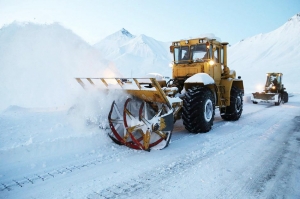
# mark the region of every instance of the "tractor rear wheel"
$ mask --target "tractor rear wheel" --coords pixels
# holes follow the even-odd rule
[[[242,113],[243,109],[243,98],[242,91],[238,88],[234,86],[232,86],[230,96],[230,105],[225,108],[220,109],[221,116],[223,120],[231,121],[235,121],[239,119]],[[255,104],[254,101],[253,103]]]
[[[209,88],[205,87],[194,87],[191,89],[187,89],[189,90],[185,93],[185,97],[183,101],[183,110],[182,115],[183,123],[185,127],[189,132],[196,133],[200,132],[204,133],[209,131],[211,128],[213,124],[214,117],[215,111],[215,103],[214,96],[212,92]]]
[[[285,103],[289,102],[288,101],[288,93],[284,91],[282,94],[282,101]]]

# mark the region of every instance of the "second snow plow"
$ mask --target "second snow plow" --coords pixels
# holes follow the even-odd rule
[[[222,43],[214,39],[205,37],[173,42],[169,50],[173,54],[172,77],[168,82],[160,76],[156,74],[148,78],[76,78],[77,82],[84,88],[88,85],[96,86],[97,88],[107,90],[123,90],[129,97],[125,101],[121,103],[113,101],[108,116],[108,120],[111,131],[107,134],[117,144],[124,145],[133,149],[143,150],[160,149],[167,147],[170,141],[175,121],[179,119],[183,119],[183,124],[188,131],[192,133],[204,133],[210,131],[212,127],[216,108],[219,108],[222,119],[229,121],[234,121],[240,119],[243,109],[243,96],[244,92],[243,81],[240,77],[236,78],[236,73],[227,66],[227,42]]]
[[[283,75],[282,73],[277,73],[273,72],[271,73],[267,73],[267,77],[265,86],[263,91],[262,92],[258,92],[252,93],[251,100],[254,104],[258,104],[256,103],[261,102],[274,103],[276,107],[277,106],[278,106],[282,103],[287,103],[288,101],[288,94],[285,87],[284,86],[282,79]]]

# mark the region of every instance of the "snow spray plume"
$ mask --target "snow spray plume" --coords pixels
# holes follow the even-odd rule
[[[109,129],[108,119],[107,118],[113,101],[119,102],[121,103],[125,101],[128,95],[121,90],[116,91],[114,90],[105,91],[107,90],[100,91],[96,89],[91,89],[82,92],[76,103],[69,111],[70,118],[75,126],[79,128],[94,127],[100,127],[100,129]]]

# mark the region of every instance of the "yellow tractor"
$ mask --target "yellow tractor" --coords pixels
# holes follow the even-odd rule
[[[243,101],[244,89],[243,82],[240,77],[236,78],[236,73],[228,68],[227,63],[227,42],[222,43],[214,39],[205,37],[171,42],[170,51],[173,55],[172,71],[172,78],[168,81],[158,74],[151,74],[147,77],[141,78],[75,78],[84,88],[89,84],[100,88],[111,90],[120,90],[124,91],[131,96],[120,107],[120,103],[116,100],[112,103],[108,118],[110,129],[108,135],[115,143],[139,150],[162,149],[168,146],[175,121],[179,119],[183,119],[183,124],[188,131],[194,133],[208,132],[212,128],[216,108],[219,108],[221,117],[225,120],[234,121],[239,119],[243,110]]]
[[[283,84],[282,81],[283,74],[281,73],[271,72],[273,73],[267,73],[267,78],[264,90],[263,92],[258,92],[252,93],[251,99],[254,104],[258,104],[256,103],[261,102],[274,103],[276,107],[282,103],[287,103],[288,101],[288,93],[285,91],[286,89]]]

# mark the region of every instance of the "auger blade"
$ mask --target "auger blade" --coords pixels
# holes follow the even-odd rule
[[[163,104],[150,104],[143,101],[135,100],[128,98],[124,104],[123,112],[122,110],[121,112],[115,102],[112,103],[111,109],[109,113],[108,118],[111,130],[109,137],[116,143],[120,145],[124,145],[128,147],[133,149],[150,151],[152,149],[162,149],[168,146],[171,136],[174,122],[173,113],[172,109],[169,109],[169,107]]]

